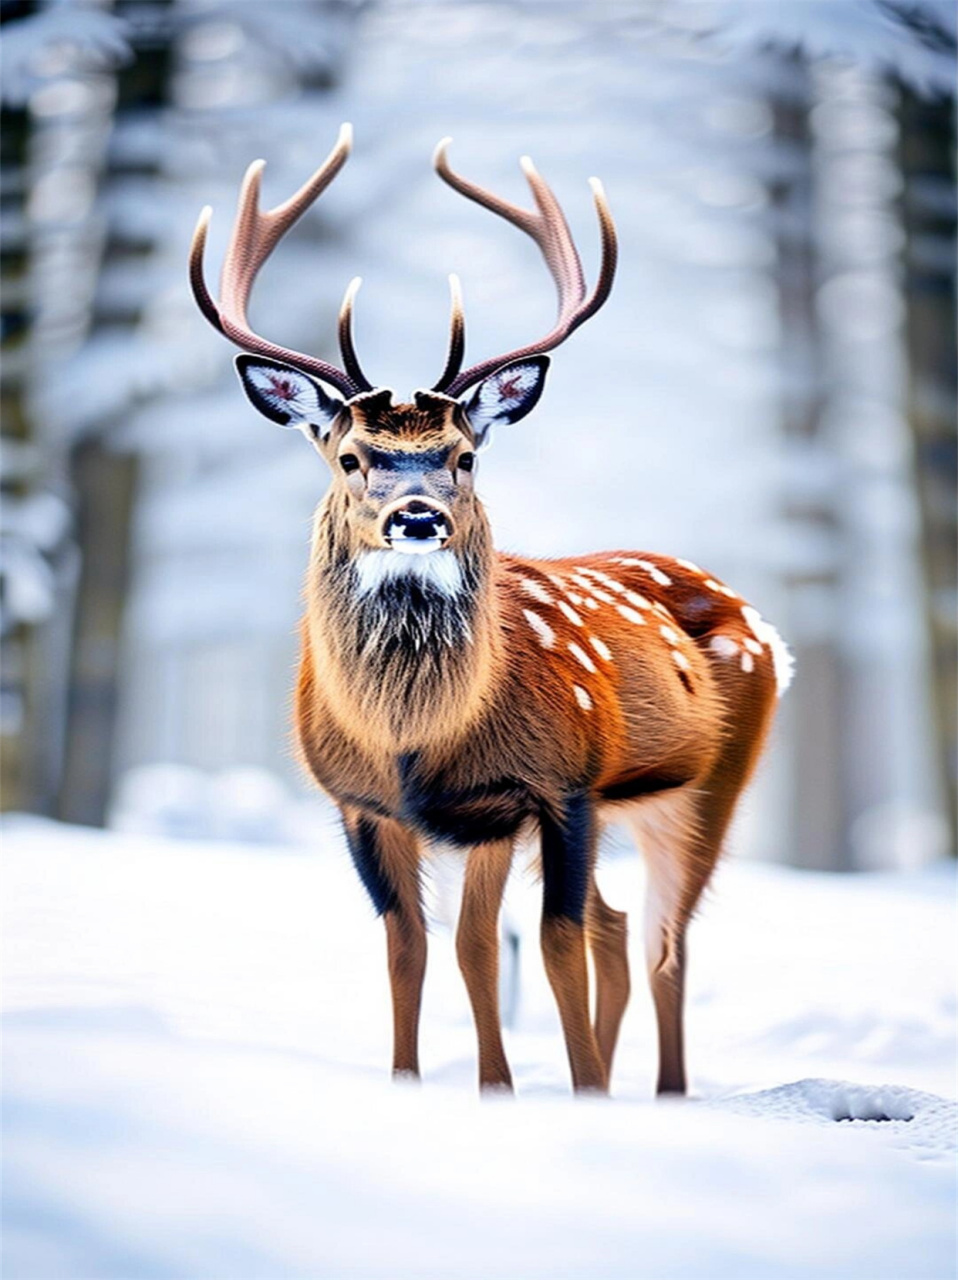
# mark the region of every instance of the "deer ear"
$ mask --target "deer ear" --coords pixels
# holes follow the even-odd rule
[[[289,365],[255,356],[241,354],[235,358],[235,367],[245,394],[255,408],[272,421],[288,428],[306,429],[313,438],[322,441],[328,437],[333,422],[344,407],[344,401],[323,384]]]
[[[524,417],[535,407],[541,395],[550,361],[547,355],[536,355],[513,361],[501,367],[482,381],[471,394],[462,400],[461,404],[475,433],[477,446],[483,444],[493,426],[512,424]]]

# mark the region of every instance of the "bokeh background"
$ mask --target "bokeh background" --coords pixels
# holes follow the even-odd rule
[[[300,777],[289,743],[289,700],[310,515],[327,482],[323,466],[297,435],[273,429],[247,406],[231,371],[231,350],[199,317],[186,286],[187,245],[201,205],[214,205],[209,261],[215,274],[247,163],[266,158],[265,202],[284,200],[324,158],[343,119],[355,124],[355,154],[335,184],[275,253],[254,290],[253,323],[274,340],[335,359],[335,311],[350,276],[365,277],[357,314],[359,350],[372,377],[403,392],[435,380],[445,351],[448,271],[463,276],[470,360],[524,342],[549,326],[554,296],[534,247],[515,230],[454,195],[430,171],[435,141],[452,133],[454,166],[513,198],[526,199],[516,159],[528,152],[562,199],[588,267],[594,273],[598,249],[586,178],[602,176],[619,229],[622,261],[611,303],[557,354],[541,409],[482,456],[480,482],[501,547],[545,555],[630,546],[692,558],[732,583],[780,627],[799,670],[734,842],[744,855],[820,869],[913,868],[955,847],[955,8],[951,0],[420,0],[194,0],[38,3],[2,1],[2,76],[2,746],[4,806],[81,823],[213,838],[306,840],[321,806]]]

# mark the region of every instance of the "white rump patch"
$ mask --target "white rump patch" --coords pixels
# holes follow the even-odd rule
[[[627,620],[637,625],[645,625],[645,621],[641,614],[627,605],[618,605],[617,608],[619,613]]]
[[[790,685],[794,671],[794,660],[787,646],[775,628],[763,619],[756,609],[746,605],[741,610],[743,617],[758,641],[768,646],[771,651],[779,697],[783,694]]]
[[[577,684],[573,684],[572,689],[578,705],[587,712],[593,708],[593,703],[591,698],[587,691]]]
[[[602,659],[608,662],[612,661],[612,654],[605,642],[594,635],[590,635],[588,639],[591,646]]]
[[[569,642],[568,647],[569,651],[581,664],[585,669],[591,673],[595,673],[597,669],[591,658],[579,645],[574,642]]]
[[[360,595],[366,595],[376,591],[385,581],[400,576],[412,576],[448,596],[455,596],[462,589],[462,575],[459,562],[454,552],[447,550],[435,550],[428,554],[412,555],[392,549],[364,552],[356,558],[355,565],[358,578]]]
[[[581,619],[571,606],[560,600],[557,603],[560,610],[568,620],[578,627],[582,627],[584,625]]]
[[[536,634],[542,646],[547,649],[553,647],[555,640],[555,632],[543,618],[532,610],[524,609],[523,614],[530,626]]]
[[[738,651],[738,644],[731,637],[723,635],[716,635],[711,640],[709,646],[710,650],[719,656],[725,658],[730,658],[735,656]]]
[[[522,578],[521,585],[526,594],[545,605],[552,605],[554,602],[552,597],[542,584],[536,580],[531,578]]]

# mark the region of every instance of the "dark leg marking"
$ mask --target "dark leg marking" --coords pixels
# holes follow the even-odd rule
[[[593,809],[589,796],[581,793],[566,800],[558,817],[544,810],[540,816],[543,879],[543,910],[546,917],[569,919],[579,925],[583,924],[590,873],[590,862],[594,840],[594,824]]]
[[[376,824],[368,819],[360,817],[353,830],[348,822],[344,823],[348,843],[353,863],[362,882],[373,903],[377,914],[381,916],[397,907],[398,903],[397,895],[383,868]]]

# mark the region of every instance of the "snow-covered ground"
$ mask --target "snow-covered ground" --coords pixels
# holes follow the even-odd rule
[[[510,888],[509,917],[519,936],[519,998],[508,1041],[519,1097],[481,1101],[475,1092],[472,1031],[446,925],[433,928],[424,1016],[422,1087],[393,1086],[387,1078],[389,1023],[383,939],[332,827],[318,832],[317,851],[163,841],[14,819],[4,837],[5,1276],[9,1279],[328,1277],[755,1277],[943,1278],[955,1274],[955,894],[951,867],[909,876],[830,877],[748,864],[727,863],[692,935],[689,1037],[694,1099],[663,1104],[652,1101],[652,1017],[642,978],[640,930],[634,929],[635,995],[626,1020],[611,1100],[572,1100],[556,1017],[536,952],[536,888],[521,875]],[[610,900],[640,918],[641,872],[634,857],[613,857],[600,877]]]

